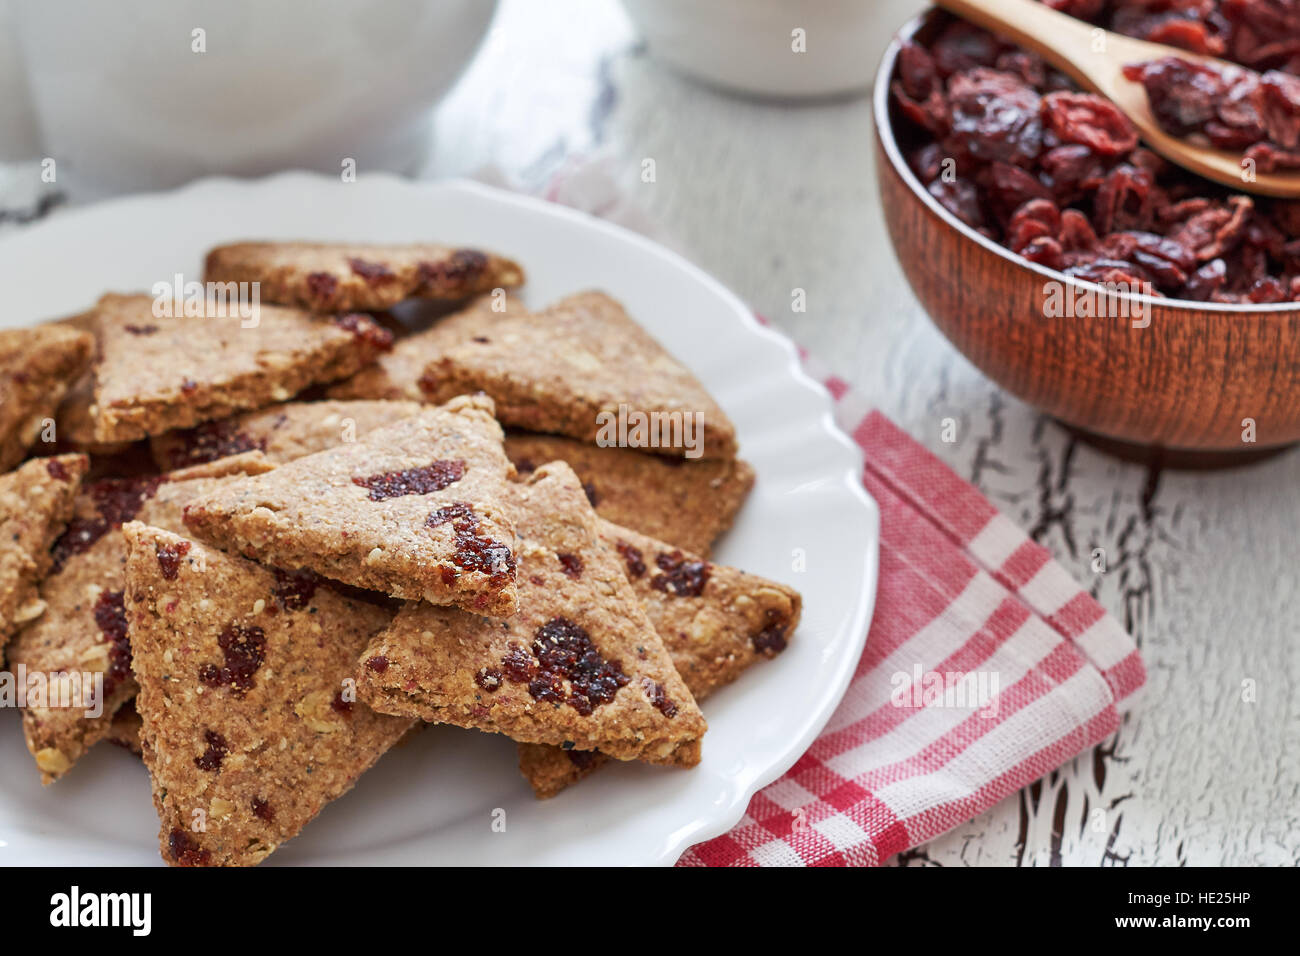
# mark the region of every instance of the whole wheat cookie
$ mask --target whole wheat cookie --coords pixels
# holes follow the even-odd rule
[[[51,571],[40,584],[36,598],[43,611],[23,626],[9,646],[9,668],[24,667],[28,673],[102,675],[102,691],[98,708],[36,705],[32,702],[22,710],[24,736],[44,783],[49,784],[70,770],[88,749],[110,732],[113,715],[136,694],[123,606],[125,548],[120,525],[138,517],[160,526],[182,530],[182,507],[194,497],[217,488],[224,478],[193,469],[173,475],[101,480],[82,487],[73,504],[71,520],[50,551]]]
[[[42,436],[47,420],[52,421],[57,408],[69,389],[80,377],[92,358],[94,337],[83,330],[61,323],[52,323],[33,328],[0,330],[0,473],[13,468]]]
[[[600,517],[707,557],[715,540],[730,527],[754,484],[754,470],[741,459],[687,459],[643,454],[627,449],[593,445],[565,437],[513,431],[506,434],[505,449],[519,473],[528,475],[538,464],[563,459],[574,469]]]
[[[617,758],[689,766],[698,762],[705,723],[621,569],[617,556],[598,542],[598,520],[571,468],[559,462],[538,470],[530,483],[515,485],[511,508],[520,540],[518,614],[500,621],[421,603],[407,604],[388,630],[377,635],[363,654],[358,671],[358,697],[380,712],[500,733],[519,741],[601,751]]]
[[[286,400],[309,386],[350,376],[392,346],[392,335],[367,316],[352,314],[324,318],[294,309],[261,304],[248,320],[238,314],[156,317],[150,295],[109,295],[102,297],[97,308],[100,357],[95,372],[94,405],[86,412],[94,419],[94,441],[111,442],[133,440]]]
[[[667,649],[679,674],[698,702],[733,680],[759,659],[773,657],[784,650],[800,619],[802,604],[800,594],[787,586],[736,569],[715,564],[642,534],[602,521],[598,532],[601,542],[620,556],[627,577],[643,603],[650,621]],[[539,798],[549,798],[592,772],[608,759],[603,753],[521,743],[519,748],[520,768]]]
[[[412,334],[398,341],[391,351],[350,378],[329,387],[327,396],[340,399],[399,399],[425,401],[419,382],[427,366],[454,345],[489,333],[498,318],[526,315],[528,310],[515,298],[489,295],[479,297],[463,310],[437,319],[429,328]]]
[[[74,498],[89,464],[88,459],[80,454],[30,460],[13,471],[0,477],[0,660],[4,659],[5,646],[18,627],[39,617],[46,608],[38,595],[37,586],[52,566],[51,545],[64,529],[72,514]]]
[[[501,423],[537,432],[562,434],[590,443],[634,448],[644,452],[692,458],[732,458],[738,450],[734,426],[697,379],[626,313],[619,303],[602,292],[587,292],[569,297],[535,315],[499,320],[489,331],[456,345],[428,365],[420,384],[426,398],[436,402],[457,394],[481,390],[493,398]]]
[[[193,428],[169,432],[150,439],[151,451],[158,468],[168,470],[215,461],[229,456],[258,451],[272,464],[281,464],[303,456],[362,439],[367,435],[427,407],[417,402],[387,401],[327,401],[291,402],[204,423]]]
[[[516,597],[515,535],[501,503],[512,468],[502,449],[502,433],[486,398],[462,396],[443,406],[427,408],[357,441],[290,461],[271,472],[233,484],[192,504],[186,511],[186,524],[206,539],[279,568],[309,568],[337,581],[407,599],[463,606],[494,617],[513,613]]]
[[[135,702],[142,722],[140,739],[160,819],[160,845],[164,861],[175,866],[232,866],[257,864],[303,828],[327,803],[345,793],[413,725],[411,720],[375,714],[352,696],[351,681],[356,659],[372,634],[392,618],[389,610],[342,594],[317,577],[279,573],[163,530],[134,522],[124,527],[127,551],[125,604],[139,694]]]
[[[215,247],[207,255],[204,278],[209,282],[259,282],[260,295],[266,301],[323,312],[384,310],[410,298],[457,299],[497,289],[513,288],[524,282],[524,272],[517,263],[490,252],[435,244],[357,244],[313,242],[242,242]]]

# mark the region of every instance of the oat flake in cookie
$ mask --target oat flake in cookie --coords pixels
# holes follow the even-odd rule
[[[516,596],[515,534],[501,502],[513,469],[502,449],[502,433],[487,398],[465,396],[405,418],[362,439],[292,461],[269,473],[234,484],[190,505],[185,523],[203,538],[271,565],[289,569],[308,568],[335,580],[407,599],[459,605],[497,618],[514,612]]]
[[[204,316],[155,317],[150,295],[109,295],[101,298],[97,310],[101,357],[95,374],[94,437],[99,442],[133,440],[287,400],[306,387],[348,377],[391,347],[392,335],[367,316],[353,314],[331,317],[314,316],[303,311],[260,304],[255,320],[235,313]]]
[[[733,568],[709,563],[701,557],[603,520],[599,532],[601,542],[618,554],[626,574],[687,687],[698,701],[735,679],[757,660],[774,657],[784,650],[798,624],[801,612],[801,595],[789,587]],[[521,770],[539,798],[549,798],[593,771],[608,759],[601,753],[523,744],[519,748]]]
[[[378,715],[352,698],[347,681],[370,635],[392,617],[385,608],[341,595],[324,581],[286,576],[159,529],[132,522],[127,527],[126,605],[140,691],[136,704],[142,721],[141,742],[161,822],[160,845],[164,861],[175,866],[231,866],[256,864],[301,830],[327,803],[343,794],[411,727],[411,720]]]
[[[0,472],[10,470],[40,438],[45,419],[51,419],[67,391],[83,372],[92,355],[94,344],[93,336],[74,327],[56,323],[28,329],[0,330]]]
[[[262,300],[322,312],[383,310],[410,298],[457,299],[501,288],[512,288],[524,282],[523,269],[514,261],[484,251],[433,244],[355,244],[308,242],[242,242],[213,248],[206,258],[205,279],[210,282],[259,282]]]
[[[480,390],[493,398],[501,423],[533,431],[566,435],[587,442],[622,441],[642,452],[693,458],[731,458],[737,449],[734,426],[697,379],[609,296],[600,292],[586,292],[567,298],[535,315],[501,320],[483,334],[457,345],[428,366],[420,385],[427,398],[436,401],[458,394]],[[638,432],[640,417],[653,418],[659,427]]]
[[[38,597],[37,586],[53,565],[49,547],[63,531],[72,513],[74,497],[88,466],[88,459],[80,454],[30,460],[13,471],[0,477],[0,662],[9,639],[20,626],[39,617],[45,611],[45,603]]]
[[[504,734],[518,741],[598,749],[616,758],[688,766],[698,763],[705,722],[644,612],[615,555],[597,542],[598,522],[573,471],[558,461],[538,470],[530,483],[515,485],[511,509],[520,538],[518,614],[501,621],[427,604],[407,604],[389,629],[376,636],[362,656],[358,670],[358,696],[379,711]]]

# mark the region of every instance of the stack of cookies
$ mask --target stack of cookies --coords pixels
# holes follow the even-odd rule
[[[266,859],[414,727],[433,722],[505,735],[518,742],[521,770],[538,797],[551,797],[613,759],[689,768],[699,762],[706,723],[697,701],[785,647],[800,618],[800,596],[788,587],[708,560],[754,483],[730,421],[696,379],[605,293],[581,292],[534,313],[512,296],[524,270],[498,254],[434,245],[379,246],[242,242],[214,249],[206,259],[206,289],[256,288],[260,301],[249,315],[209,299],[170,310],[148,295],[105,295],[89,313],[0,337],[0,644],[9,671],[52,676],[48,685],[96,674],[94,706],[64,707],[55,692],[28,698],[21,712],[27,744],[44,783],[58,781],[97,742],[112,740],[141,754],[152,779],[164,860],[173,865],[248,865]],[[400,315],[419,299],[457,304],[421,326]]]

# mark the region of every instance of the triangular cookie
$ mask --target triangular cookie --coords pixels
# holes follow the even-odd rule
[[[372,640],[358,667],[359,697],[379,711],[504,734],[516,740],[601,750],[618,758],[690,766],[697,762],[705,722],[644,613],[615,556],[597,542],[597,520],[574,473],[561,462],[537,470],[530,483],[516,485],[511,510],[520,538],[518,614],[501,622],[421,603],[407,604],[389,629]]]
[[[0,330],[0,472],[7,471],[19,462],[41,435],[45,419],[51,419],[67,391],[80,376],[90,360],[94,345],[93,336],[66,324],[52,323],[33,328]]]
[[[438,401],[457,394],[482,390],[494,399],[501,423],[538,432],[556,433],[599,444],[615,443],[641,451],[694,458],[730,458],[737,452],[734,426],[696,378],[626,313],[619,303],[600,291],[571,296],[537,314],[499,321],[488,332],[455,346],[428,366],[420,386],[429,400]]]
[[[89,464],[88,459],[80,454],[30,460],[13,471],[0,477],[0,662],[4,659],[5,646],[19,626],[40,616],[45,609],[37,594],[37,585],[49,571],[52,563],[50,549],[71,516],[74,498]]]
[[[372,432],[419,411],[426,406],[416,402],[384,401],[327,401],[316,402],[291,402],[233,416],[153,437],[150,441],[154,460],[162,470],[186,467],[252,451],[260,451],[269,463],[278,464],[364,438]]]
[[[210,282],[258,282],[263,300],[322,312],[383,310],[409,298],[456,299],[501,288],[512,288],[523,283],[523,271],[515,262],[480,250],[431,244],[380,245],[309,242],[243,242],[216,247],[206,256],[205,279]]]
[[[350,378],[331,386],[327,391],[329,397],[343,399],[403,399],[426,401],[419,383],[427,366],[454,345],[489,333],[502,318],[527,314],[527,309],[517,300],[508,296],[500,299],[504,311],[495,312],[496,296],[483,296],[473,301],[466,309],[437,319],[429,328],[398,340],[391,351]]]
[[[96,371],[94,418],[96,441],[107,442],[137,439],[288,399],[311,384],[335,381],[353,374],[391,346],[392,335],[368,316],[352,314],[326,318],[293,309],[261,304],[250,319],[208,303],[209,316],[155,317],[150,295],[109,295],[102,297],[97,308],[100,359]]]
[[[371,634],[392,619],[390,610],[342,595],[319,578],[278,573],[156,528],[134,523],[127,525],[126,605],[139,695],[135,704],[142,720],[141,741],[161,822],[161,854],[171,866],[253,865],[300,831],[328,803],[346,792],[411,726],[411,720],[378,715],[353,699],[350,675]]]
[[[279,568],[309,568],[335,580],[403,598],[463,606],[494,617],[512,613],[516,604],[514,531],[500,504],[512,468],[503,451],[501,427],[493,420],[490,400],[480,397],[460,397],[442,407],[429,408],[356,441],[285,463],[269,473],[232,485],[189,506],[185,522],[204,538]]]
[[[505,442],[506,452],[520,474],[529,474],[539,464],[563,459],[577,474],[599,516],[707,557],[714,541],[729,528],[753,485],[754,469],[741,459],[687,459],[643,454],[627,449],[599,446],[564,437],[523,432],[509,432]]]
[[[733,568],[713,564],[665,543],[603,521],[599,533],[601,541],[620,555],[626,573],[687,687],[699,702],[761,658],[774,656],[784,649],[797,626],[801,612],[801,596],[791,588]],[[548,798],[591,773],[608,758],[599,752],[567,750],[558,747],[520,744],[520,768],[539,798]]]
[[[182,531],[182,507],[196,496],[212,490],[230,478],[212,477],[197,469],[166,476],[100,480],[83,487],[73,506],[73,516],[51,550],[53,568],[40,584],[37,601],[43,613],[26,623],[9,645],[9,666],[44,675],[64,673],[103,674],[103,704],[97,716],[84,707],[53,707],[30,702],[22,711],[25,739],[46,784],[65,774],[87,750],[109,732],[114,713],[137,692],[130,665],[130,646],[126,636],[123,599],[125,548],[120,525],[137,517],[159,526]]]

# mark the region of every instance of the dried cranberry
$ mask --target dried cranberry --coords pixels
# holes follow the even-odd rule
[[[668,697],[662,684],[644,676],[641,681],[644,690],[653,707],[658,710],[666,717],[670,719],[676,715],[678,711],[676,704]]]
[[[364,477],[353,477],[351,483],[369,489],[369,500],[376,501],[410,495],[422,495],[442,490],[464,477],[466,466],[464,460],[437,460],[428,465]]]
[[[337,326],[352,333],[355,339],[367,345],[376,351],[384,352],[391,349],[393,341],[392,333],[375,322],[369,316],[355,313],[332,316],[331,321]]]
[[[644,561],[642,552],[634,546],[620,539],[616,544],[616,549],[623,558],[627,566],[629,576],[633,579],[641,578],[646,572],[647,567]]]
[[[187,541],[181,541],[174,544],[166,544],[156,543],[155,548],[156,556],[161,572],[165,580],[173,580],[177,577],[182,559],[191,549],[191,543]]]
[[[711,567],[706,561],[690,561],[679,551],[660,553],[655,561],[662,573],[655,575],[650,582],[655,589],[680,597],[697,597],[701,595],[710,576]]]
[[[354,274],[364,279],[368,284],[377,285],[394,279],[395,275],[383,263],[372,263],[356,257],[348,259],[349,267]]]
[[[1012,164],[1028,164],[1039,156],[1043,142],[1043,126],[1040,116],[1041,98],[1032,88],[1016,75],[983,68],[977,68],[953,77],[947,88],[952,110],[950,138],[969,155],[979,160],[1004,162]]]
[[[596,764],[597,760],[600,755],[598,751],[582,751],[570,748],[566,750],[568,758],[572,764],[580,770],[585,771],[591,768]]]
[[[210,462],[225,457],[250,451],[266,449],[266,438],[255,439],[239,429],[236,423],[231,418],[206,423],[177,433],[178,442],[168,453],[168,466],[173,469]]]
[[[582,559],[579,555],[568,553],[558,553],[557,557],[562,569],[563,573],[567,576],[575,580],[581,578],[584,567]]]
[[[307,275],[305,281],[311,299],[318,305],[326,305],[331,301],[337,291],[338,279],[332,274],[325,272],[315,272]]]
[[[337,691],[330,705],[335,712],[345,716],[351,716],[353,709],[353,702],[345,699],[341,690]]]
[[[106,698],[132,675],[132,654],[128,636],[128,624],[125,612],[123,590],[105,590],[100,592],[92,611],[96,626],[110,646],[108,654],[109,665],[105,673],[103,691]]]
[[[288,571],[280,569],[272,569],[275,580],[273,595],[279,607],[286,611],[296,611],[307,607],[315,593],[324,580],[320,575],[309,569],[299,569]]]
[[[503,676],[516,683],[524,683],[530,681],[537,671],[537,665],[534,660],[522,646],[512,643],[501,661],[500,670]]]
[[[267,800],[259,797],[253,797],[250,803],[250,807],[251,811],[255,817],[269,823],[274,821],[274,812]]]
[[[61,460],[52,458],[46,461],[46,469],[49,476],[55,480],[64,482],[69,481],[71,476]]]
[[[380,655],[376,655],[367,659],[366,664],[367,668],[373,672],[382,674],[388,669],[390,661],[384,656]]]
[[[195,765],[202,770],[210,772],[219,771],[223,760],[230,750],[223,735],[211,730],[206,730],[204,736],[206,750],[201,756],[194,758]]]
[[[558,705],[566,703],[583,716],[589,716],[596,707],[612,700],[619,689],[630,681],[618,663],[603,659],[584,628],[565,618],[557,617],[549,620],[535,631],[531,654],[518,644],[511,644],[497,669],[502,677],[516,683],[526,684],[530,695],[537,700]]]
[[[1060,92],[1054,92],[1043,99],[1043,112],[1046,123],[1062,142],[1082,144],[1102,156],[1118,156],[1129,152],[1138,146],[1137,130],[1125,114],[1111,102],[1095,94]]]
[[[205,685],[216,688],[228,685],[235,696],[242,697],[254,686],[254,676],[264,661],[266,644],[263,628],[232,623],[226,626],[218,637],[218,643],[224,655],[224,665],[207,664],[200,666],[199,679]]]
[[[514,555],[506,545],[480,534],[480,519],[468,503],[458,502],[435,510],[426,520],[426,527],[435,528],[449,521],[452,526],[456,548],[451,561],[461,570],[476,571],[489,575],[489,585],[494,588],[502,588],[515,579],[516,567]]]
[[[185,867],[208,866],[211,861],[211,854],[209,850],[203,849],[190,832],[180,828],[173,828],[169,834],[168,845],[172,860],[177,864]]]
[[[975,228],[981,227],[984,223],[984,218],[981,210],[977,191],[973,183],[957,178],[950,180],[939,178],[928,184],[927,191],[946,209],[960,220]]]
[[[557,617],[549,620],[535,631],[532,650],[539,664],[538,676],[530,683],[530,693],[542,699],[533,689],[539,678],[562,678],[568,681],[570,691],[566,702],[582,715],[587,716],[598,706],[612,700],[619,689],[631,680],[622,670],[619,664],[603,658],[584,629],[567,618]],[[544,693],[554,693],[554,679],[545,681]]]
[[[751,642],[757,652],[768,657],[774,656],[784,650],[787,645],[787,635],[790,622],[789,618],[775,609],[768,609],[765,614],[765,618],[762,628],[756,633],[751,636]]]
[[[458,249],[443,262],[423,262],[416,268],[424,293],[445,297],[451,297],[466,292],[488,268],[487,256],[477,250]]]
[[[62,569],[70,557],[86,552],[109,531],[133,519],[145,501],[153,496],[165,478],[160,476],[124,479],[106,479],[92,484],[87,490],[97,515],[93,518],[78,517],[71,520],[51,550],[53,561],[52,571],[56,573]]]

